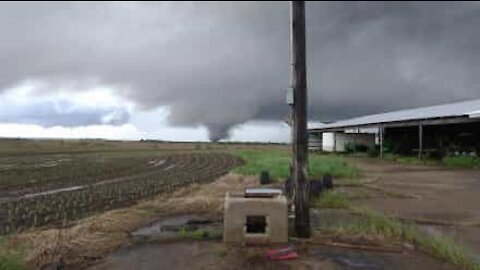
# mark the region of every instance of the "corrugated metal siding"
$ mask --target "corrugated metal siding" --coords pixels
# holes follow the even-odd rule
[[[308,150],[311,151],[321,151],[322,149],[322,137],[320,137],[314,134],[309,134],[308,145]]]
[[[384,113],[368,115],[345,120],[343,120],[328,124],[315,124],[310,128],[316,128],[320,129],[327,128],[339,128],[353,126],[375,124],[392,122],[416,120],[447,117],[457,117],[462,116],[473,117],[477,115],[480,110],[480,99],[474,100],[454,103],[411,109],[402,110]]]

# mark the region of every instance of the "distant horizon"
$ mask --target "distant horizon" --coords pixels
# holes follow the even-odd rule
[[[168,140],[146,139],[115,139],[93,138],[50,138],[44,137],[40,138],[26,137],[1,137],[0,135],[0,140],[11,140],[40,141],[44,140],[45,141],[94,141],[117,142],[139,142],[174,143],[196,143],[219,144],[240,144],[244,143],[251,144],[249,143],[256,144],[275,144],[286,145],[291,143],[285,142],[259,141],[238,141],[224,140],[213,142],[208,140],[204,141],[174,141]]]

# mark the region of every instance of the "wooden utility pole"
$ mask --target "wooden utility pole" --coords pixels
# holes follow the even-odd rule
[[[418,142],[419,140],[418,149],[418,158],[421,160],[423,156],[423,124],[421,123],[419,123],[418,130],[418,135],[419,137]]]
[[[384,128],[382,124],[379,124],[379,137],[380,153],[380,158],[383,159],[384,151],[383,147],[384,141]]]
[[[307,156],[308,138],[306,126],[307,126],[307,118],[306,63],[305,26],[305,1],[290,1],[290,17],[291,27],[290,31],[291,51],[290,55],[291,59],[291,86],[293,90],[293,122],[294,126],[293,137],[293,163],[294,185],[295,223],[295,228],[296,236],[302,238],[306,238],[310,237],[309,198],[309,186],[307,168],[308,157]]]

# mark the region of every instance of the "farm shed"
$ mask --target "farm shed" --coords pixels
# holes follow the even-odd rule
[[[336,152],[345,151],[345,147],[348,143],[361,144],[370,147],[377,145],[381,156],[385,149],[394,153],[409,155],[415,154],[421,157],[426,154],[442,156],[449,155],[475,155],[480,154],[480,110],[480,99],[433,106],[402,110],[364,116],[348,119],[326,124],[320,123],[310,125],[308,130],[309,134],[309,149]]]

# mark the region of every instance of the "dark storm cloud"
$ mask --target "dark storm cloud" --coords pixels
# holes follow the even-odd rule
[[[289,22],[288,3],[263,2],[233,3],[0,3],[0,89],[6,88],[27,79],[50,82],[50,86],[41,90],[47,91],[66,84],[75,89],[83,89],[89,85],[110,85],[119,94],[127,97],[146,109],[167,105],[171,107],[170,121],[177,125],[206,125],[210,130],[212,140],[226,136],[231,126],[253,119],[282,119],[289,113],[284,98],[289,79]],[[476,2],[429,3],[425,2],[312,2],[307,4],[307,44],[310,117],[317,120],[332,120],[356,115],[479,97],[480,37],[477,30],[480,25],[480,4]]]

